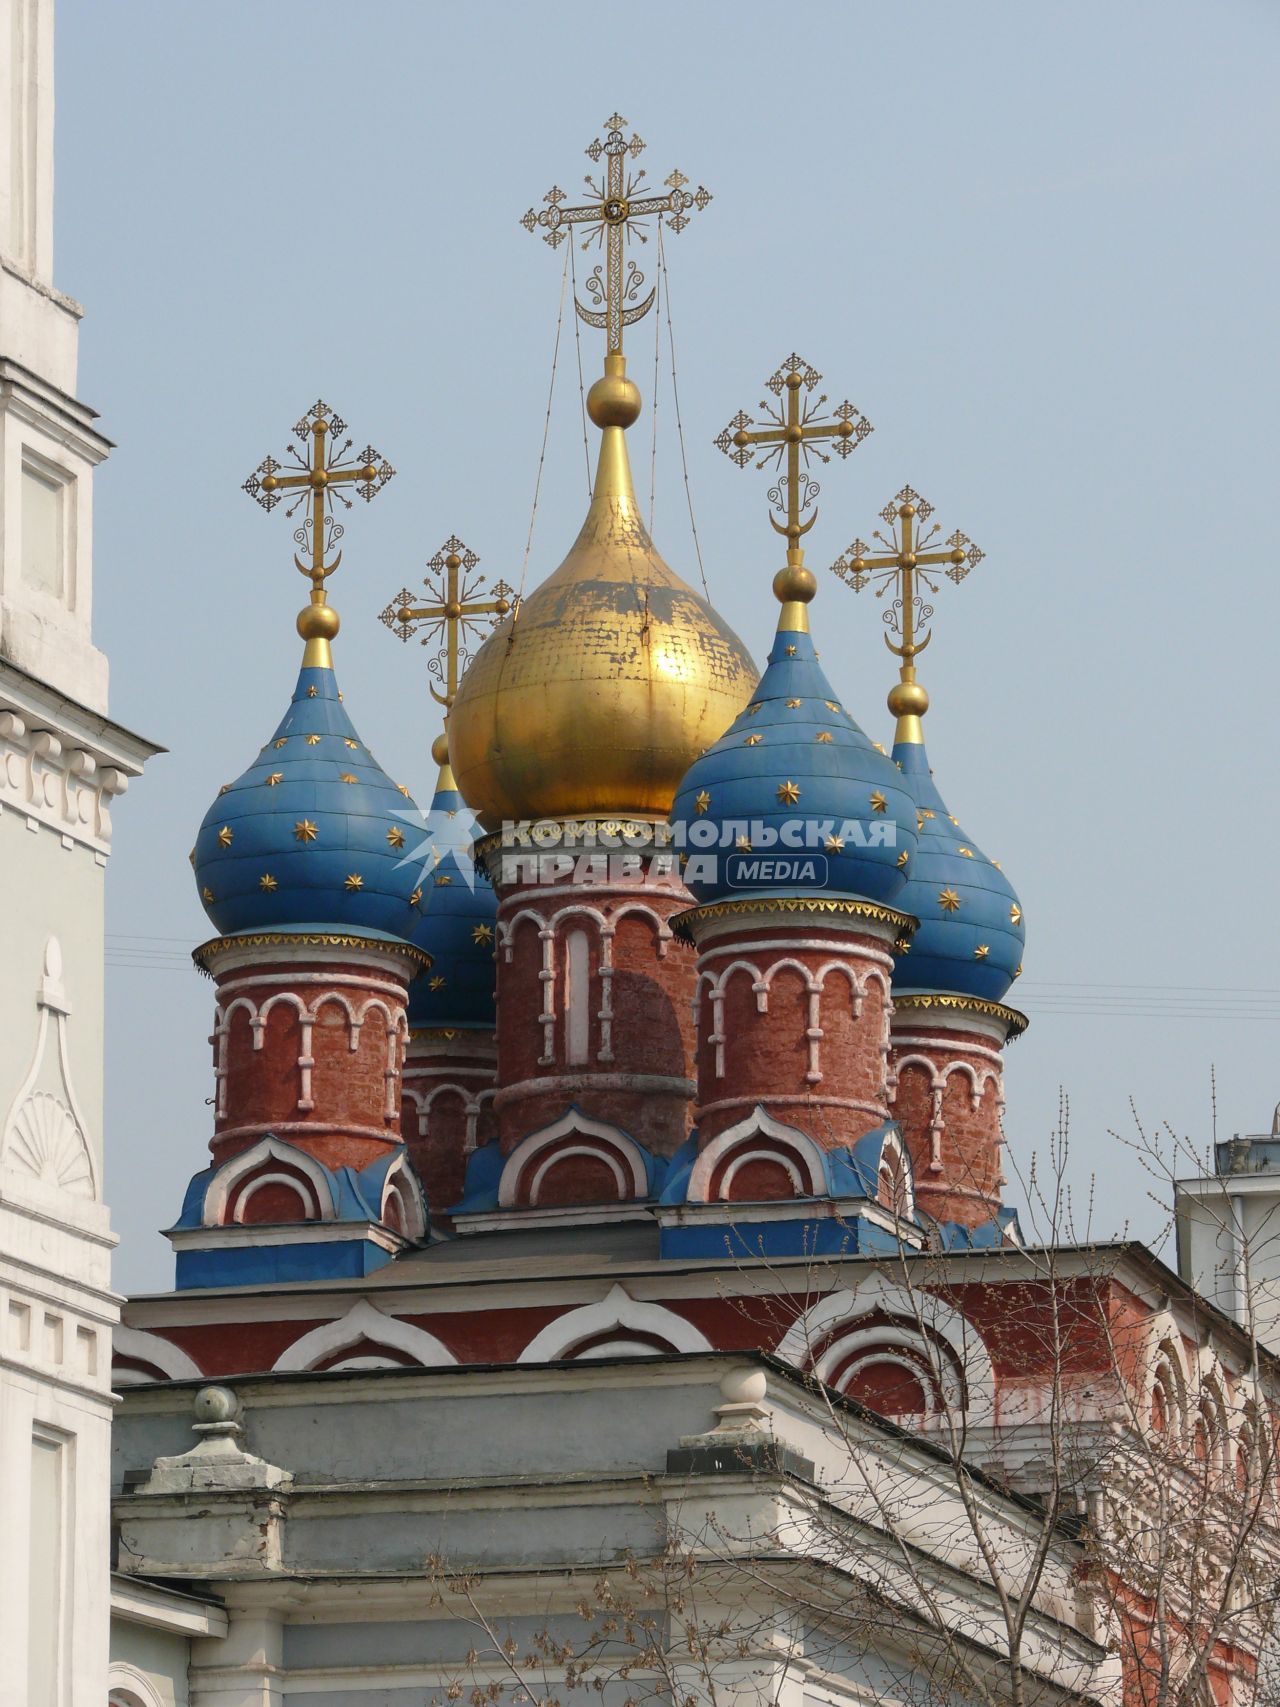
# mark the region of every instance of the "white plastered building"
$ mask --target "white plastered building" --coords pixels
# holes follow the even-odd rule
[[[0,1],[0,1509],[5,1531],[0,1566],[0,1705],[7,1707],[101,1707],[107,1668],[111,1331],[119,1312],[109,1283],[112,1240],[102,1187],[104,869],[110,849],[112,804],[157,748],[109,720],[106,659],[91,639],[93,471],[111,449],[91,410],[76,397],[79,306],[53,285],[53,8],[51,0]]]

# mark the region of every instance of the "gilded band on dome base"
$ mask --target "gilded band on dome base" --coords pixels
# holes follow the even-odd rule
[[[709,921],[761,913],[815,916],[852,921],[863,920],[892,927],[901,938],[909,939],[919,924],[915,917],[888,906],[866,900],[818,895],[791,894],[750,896],[713,902],[689,909],[673,916],[670,922],[673,934],[683,942],[694,943],[696,928]]]
[[[1027,1030],[1030,1022],[1028,1016],[1004,1004],[975,997],[942,992],[923,992],[904,994],[895,992],[893,999],[896,1012],[929,1012],[970,1014],[998,1020],[1007,1027],[1010,1042]]]
[[[211,967],[206,963],[222,953],[244,949],[291,948],[376,950],[396,955],[417,964],[419,972],[428,970],[433,963],[430,954],[405,941],[381,935],[298,930],[300,931],[251,932],[221,936],[208,940],[192,950],[192,958],[199,970],[212,977]]]

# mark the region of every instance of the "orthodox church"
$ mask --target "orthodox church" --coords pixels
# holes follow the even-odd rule
[[[1181,1278],[1141,1246],[1033,1245],[1005,1200],[1004,1053],[1028,1022],[1007,1000],[1023,965],[1024,922],[1015,887],[949,808],[925,748],[927,591],[964,578],[982,554],[905,485],[834,567],[848,584],[881,592],[899,677],[888,693],[891,745],[822,649],[824,592],[804,556],[816,515],[809,464],[848,458],[871,426],[848,402],[830,409],[813,366],[791,353],[771,377],[759,417],[737,414],[717,443],[737,465],[767,470],[776,637],[762,670],[706,597],[658,554],[633,490],[626,437],[643,406],[624,359],[624,332],[650,309],[625,269],[637,221],[679,234],[711,199],[675,172],[651,195],[635,163],[644,145],[617,114],[587,151],[599,180],[580,208],[555,189],[523,221],[535,238],[601,243],[595,307],[575,306],[605,337],[604,369],[585,399],[599,441],[591,504],[562,562],[530,590],[485,585],[466,543],[452,535],[431,562],[425,603],[406,588],[384,613],[389,628],[439,645],[435,789],[425,811],[375,759],[376,707],[350,706],[341,693],[335,509],[379,497],[396,470],[319,401],[245,483],[251,499],[291,516],[310,595],[297,620],[301,665],[257,754],[210,798],[190,859],[211,932],[193,954],[211,989],[211,1129],[171,1228],[173,1289],[124,1302],[113,1338],[111,1657],[95,1676],[97,1625],[38,1615],[36,1582],[70,1608],[70,1565],[33,1539],[27,1586],[9,1602],[23,1665],[0,1702],[383,1707],[428,1701],[711,1700],[721,1691],[772,1704],[1031,1699],[1230,1707],[1255,1691],[1267,1630],[1242,1559],[1276,1561],[1275,1360],[1221,1286],[1223,1229],[1202,1181],[1195,1266]],[[1223,1514],[1176,1555],[1159,1550],[1190,1506]],[[60,963],[46,955],[36,1007],[61,1025]],[[155,749],[106,725],[120,779]],[[15,1198],[7,1128],[0,1211]]]

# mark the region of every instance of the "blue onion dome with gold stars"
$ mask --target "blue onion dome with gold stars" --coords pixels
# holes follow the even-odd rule
[[[700,904],[765,894],[808,892],[902,907],[901,896],[917,846],[917,809],[905,777],[867,736],[837,698],[821,666],[809,629],[807,605],[816,587],[811,573],[801,568],[787,568],[774,581],[783,606],[767,668],[751,700],[726,733],[696,760],[680,783],[671,818],[684,844],[686,882]],[[814,859],[770,866],[762,856],[803,854]],[[700,851],[717,855],[712,863],[698,858]]]
[[[411,984],[409,1015],[410,1029],[493,1029],[496,1023],[495,1000],[496,895],[488,878],[471,856],[477,823],[457,788],[448,760],[447,740],[442,735],[433,746],[433,756],[440,767],[436,789],[414,854],[417,874],[413,943],[431,956],[431,969]]]
[[[277,730],[245,772],[221,790],[202,821],[192,858],[199,892],[209,918],[222,935],[319,927],[408,940],[420,919],[410,899],[419,882],[418,868],[407,856],[420,813],[406,790],[389,779],[351,723],[337,685],[326,637],[309,638],[294,694]]]
[[[909,944],[900,945],[893,981],[895,994],[947,993],[1000,1003],[1021,970],[1025,933],[1020,900],[999,866],[982,852],[947,808],[934,782],[919,721],[929,702],[923,688],[913,681],[897,684],[889,696],[890,709],[899,716],[892,757],[913,794],[919,817],[919,842],[906,885],[896,904],[921,921]]]

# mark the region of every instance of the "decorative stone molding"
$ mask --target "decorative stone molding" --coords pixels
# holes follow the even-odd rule
[[[134,1362],[146,1364],[160,1371],[165,1378],[176,1380],[197,1378],[203,1373],[189,1355],[171,1341],[160,1335],[131,1328],[121,1322],[112,1329],[112,1359],[126,1358]],[[126,1368],[113,1369],[112,1384],[117,1387],[142,1384],[148,1378],[138,1371]]]
[[[621,1285],[615,1285],[603,1300],[568,1311],[553,1320],[530,1341],[517,1360],[520,1364],[549,1362],[578,1356],[595,1356],[616,1354],[652,1355],[663,1350],[679,1352],[704,1352],[714,1348],[696,1326],[660,1304],[635,1300]],[[583,1346],[588,1348],[580,1353],[574,1349]]]
[[[62,954],[58,938],[51,936],[46,943],[42,975],[36,988],[37,1032],[30,1066],[6,1118],[0,1138],[0,1185],[6,1190],[33,1192],[63,1204],[68,1199],[97,1203],[101,1194],[96,1160],[71,1077],[67,1033],[71,1008],[62,981]]]
[[[689,1202],[706,1202],[714,1200],[731,1201],[734,1175],[752,1162],[765,1161],[784,1168],[797,1197],[822,1197],[827,1191],[821,1148],[801,1130],[773,1119],[763,1107],[758,1104],[748,1116],[719,1135],[700,1153],[690,1176],[687,1198]]]
[[[0,807],[22,815],[33,830],[43,827],[105,858],[111,847],[111,801],[126,791],[130,775],[139,774],[142,761],[160,749],[131,736],[116,745],[102,737],[126,734],[104,720],[82,710],[27,677],[17,680],[9,670],[0,671]]]
[[[365,1341],[390,1348],[405,1354],[422,1367],[452,1366],[458,1361],[444,1344],[432,1334],[400,1319],[386,1315],[362,1298],[342,1318],[321,1325],[304,1334],[281,1353],[274,1366],[275,1371],[303,1371],[328,1362],[336,1355]]]
[[[644,1153],[631,1137],[620,1128],[590,1118],[574,1107],[556,1122],[526,1137],[512,1152],[503,1169],[499,1184],[498,1199],[499,1207],[540,1206],[542,1185],[550,1170],[569,1157],[590,1157],[601,1161],[617,1184],[617,1201],[624,1202],[648,1197],[648,1176]]]

